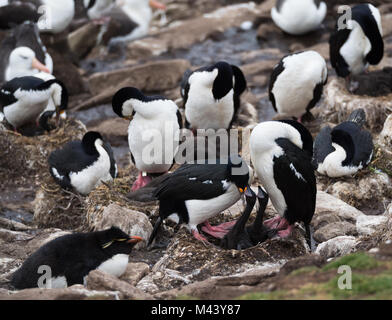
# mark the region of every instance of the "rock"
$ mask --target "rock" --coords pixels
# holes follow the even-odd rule
[[[120,299],[141,300],[149,300],[153,298],[150,295],[145,293],[139,289],[111,275],[98,270],[94,270],[89,273],[87,280],[87,288],[91,290],[100,290],[118,291]]]
[[[322,243],[317,246],[316,253],[320,255],[326,259],[346,255],[350,253],[354,250],[356,243],[356,238],[352,236],[339,236]]]
[[[330,57],[330,51],[329,53],[330,47],[329,49],[329,44],[328,42],[324,42],[313,46],[309,48],[306,48],[306,50],[313,50],[317,52],[327,61],[329,61]]]
[[[136,287],[141,290],[145,292],[147,292],[151,294],[157,293],[159,291],[159,287],[154,283],[154,280],[153,275],[149,274],[139,281]]]
[[[328,224],[324,226],[317,230],[314,234],[314,239],[319,243],[321,243],[329,240],[338,236],[347,236],[356,235],[357,231],[356,226],[352,224],[347,222],[341,221],[343,222],[336,222]],[[357,222],[358,224],[358,219]]]
[[[147,216],[143,213],[125,208],[121,207],[116,204],[111,204],[102,211],[93,214],[88,217],[88,223],[91,228],[96,231],[108,229],[113,226],[117,226],[126,233],[133,236],[139,236],[146,240],[146,241],[138,243],[135,247],[135,249],[146,248],[146,243],[152,232],[153,228]]]
[[[52,56],[54,68],[53,73],[56,78],[62,81],[65,85],[67,89],[69,95],[72,96],[88,92],[89,91],[88,84],[82,76],[78,68],[68,59],[64,58],[64,55],[48,47],[48,53]]]
[[[3,257],[0,257],[0,282],[3,282],[8,281],[8,278],[10,274],[10,270],[14,269],[12,268],[15,264],[15,259]]]
[[[243,22],[254,20],[259,12],[254,2],[250,2],[222,7],[210,13],[184,21],[178,22],[167,28],[161,29],[161,31],[149,37],[129,43],[127,51],[128,58],[135,59],[141,58],[145,59],[154,56],[158,56],[166,52],[181,49],[187,49],[195,43],[205,41],[210,35],[223,32],[230,27],[239,27]]]
[[[68,40],[71,51],[80,59],[84,57],[96,46],[97,42],[97,37],[101,30],[102,26],[94,22],[90,22],[74,31],[68,35]]]
[[[295,270],[305,267],[311,266],[315,266],[319,268],[323,266],[325,263],[325,259],[323,259],[320,255],[314,254],[310,254],[304,256],[293,259],[284,264],[280,270],[280,273],[283,274],[287,275],[294,271]]]
[[[160,299],[172,299],[183,296],[188,296],[205,299],[216,299],[217,296],[222,294],[228,299],[232,299],[239,296],[250,288],[255,286],[278,272],[281,266],[281,263],[277,263],[273,264],[266,264],[262,267],[255,268],[252,270],[231,276],[213,277],[184,286],[181,288],[165,291],[154,295],[155,298]]]
[[[320,229],[330,224],[343,221],[343,219],[335,212],[321,212],[317,214],[317,215],[313,217],[312,221],[312,225],[316,231],[317,230]]]
[[[25,231],[32,230],[33,228],[22,223],[5,218],[1,217],[0,218],[0,227],[10,230],[17,231]]]
[[[94,131],[101,132],[105,139],[106,138],[110,140],[113,136],[117,137],[122,136],[127,138],[128,134],[127,132],[129,125],[129,121],[127,121],[121,118],[118,117],[116,118],[107,119],[101,122],[97,125],[93,127],[89,127],[89,130]]]
[[[111,291],[98,291],[88,290],[80,286],[74,286],[69,288],[61,289],[38,289],[40,288],[28,289],[22,290],[15,293],[11,292],[7,294],[0,294],[0,300],[119,300],[118,294],[120,293]]]
[[[250,127],[255,127],[258,123],[258,113],[256,107],[250,103],[246,102],[245,99],[242,99],[240,108],[237,114],[237,116],[234,122],[233,121],[233,126],[238,126],[239,128]]]
[[[141,263],[130,263],[128,264],[125,272],[121,277],[121,279],[134,286],[136,286],[140,280],[144,277],[150,272],[150,268],[148,264],[140,262]]]
[[[356,109],[361,108],[365,110],[367,121],[366,126],[372,130],[377,132],[381,131],[382,125],[385,121],[392,108],[392,102],[391,95],[380,97],[357,96],[348,92],[345,86],[345,81],[342,79],[333,79],[324,87],[325,103],[323,114],[324,120],[333,122],[334,123],[340,123],[346,120],[351,113]]]
[[[367,216],[366,215],[359,217],[357,220],[356,227],[358,232],[361,236],[365,236],[370,235],[375,232],[381,229],[381,227],[385,225],[386,224],[388,219],[387,216]]]
[[[113,96],[120,88],[127,86],[133,86],[145,92],[157,92],[172,89],[178,86],[184,73],[190,66],[189,61],[178,59],[150,62],[136,66],[113,71],[96,73],[89,78],[89,84],[93,97],[75,107],[74,110],[82,110],[100,104],[110,103]]]
[[[112,71],[94,74],[89,79],[89,83],[93,94],[98,94],[112,85],[117,91],[122,87],[122,83],[126,82],[127,86],[132,86],[147,92],[157,92],[162,91],[176,87],[179,83],[184,73],[191,66],[187,60],[177,59],[173,60],[164,60],[143,64],[133,67]]]
[[[391,153],[392,149],[392,115],[389,115],[386,120],[384,124],[383,129],[380,134],[378,139],[378,143],[384,147],[388,148]]]
[[[262,74],[265,74],[269,76],[272,71],[274,67],[279,61],[280,60],[279,56],[276,56],[271,59],[263,59],[263,60],[251,63],[241,66],[241,69],[247,78]]]
[[[0,240],[1,240],[5,242],[27,241],[32,239],[35,237],[24,232],[12,231],[5,229],[0,228]]]
[[[342,221],[346,221],[352,223],[356,223],[357,218],[363,215],[363,213],[355,208],[346,203],[341,200],[322,191],[317,191],[316,210],[314,219],[321,215],[329,213],[336,214]]]
[[[381,172],[370,172],[364,176],[345,177],[343,181],[338,181],[329,187],[329,192],[333,195],[367,214],[380,214],[384,212],[386,204],[390,202],[392,191],[392,185],[388,174]],[[376,168],[380,165],[375,161],[374,165]]]

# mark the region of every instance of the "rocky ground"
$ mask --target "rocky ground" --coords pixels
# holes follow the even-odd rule
[[[95,48],[86,56],[86,35],[90,34],[92,26],[74,31],[70,36],[71,46],[82,59],[76,71],[77,83],[58,67],[57,72],[66,78],[60,78],[74,86],[69,112],[70,118],[49,134],[32,137],[21,136],[10,131],[0,129],[0,286],[0,299],[190,299],[194,298],[209,299],[331,299],[391,298],[392,276],[392,164],[392,97],[387,68],[392,63],[392,6],[388,0],[376,1],[382,13],[386,53],[383,61],[367,77],[359,78],[359,92],[350,94],[329,65],[330,76],[321,102],[314,112],[315,120],[306,125],[315,136],[325,124],[334,125],[345,119],[352,110],[362,106],[368,118],[367,127],[372,133],[376,148],[374,159],[368,168],[350,178],[332,179],[318,176],[317,208],[312,223],[317,250],[311,255],[304,239],[304,231],[299,224],[290,240],[274,239],[243,251],[223,250],[214,245],[209,247],[195,241],[189,233],[169,222],[165,224],[157,240],[158,246],[148,251],[142,242],[131,255],[127,273],[120,280],[95,270],[89,274],[87,287],[77,286],[60,290],[33,289],[16,292],[8,284],[11,275],[31,253],[48,241],[73,231],[102,230],[114,224],[131,234],[148,238],[158,213],[157,203],[141,204],[124,199],[138,173],[129,164],[127,146],[127,121],[117,118],[111,110],[111,97],[120,87],[132,85],[148,93],[164,94],[180,103],[179,83],[185,70],[218,60],[226,60],[241,66],[250,87],[243,99],[240,117],[235,126],[251,129],[257,122],[272,119],[275,115],[267,96],[269,76],[275,64],[288,52],[315,49],[329,61],[328,41],[337,11],[334,5],[351,1],[328,1],[329,15],[321,29],[304,37],[291,37],[282,33],[271,21],[269,13],[275,1],[206,1],[166,0],[168,7],[166,21],[156,16],[149,37],[113,49]],[[120,170],[119,177],[112,184],[100,186],[87,197],[61,190],[52,180],[48,172],[47,158],[51,151],[68,141],[81,137],[86,130],[99,130],[112,145]],[[347,291],[337,289],[337,267],[349,264],[353,270],[353,290]],[[244,204],[240,202],[211,221],[217,223],[234,219],[241,213]],[[244,138],[242,156],[249,161],[249,151]],[[266,211],[268,218],[276,214],[270,203]],[[245,26],[249,20],[254,25],[249,31]]]

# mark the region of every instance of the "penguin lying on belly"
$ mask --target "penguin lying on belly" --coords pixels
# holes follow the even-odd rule
[[[242,215],[226,235],[222,238],[220,246],[225,249],[231,249],[242,250],[256,245],[263,242],[272,237],[276,234],[276,232],[263,225],[263,216],[268,203],[269,197],[259,186],[257,197],[259,203],[259,207],[256,218],[253,224],[246,226],[248,220],[256,201],[256,196],[252,189],[249,186],[245,192],[246,202],[246,207]]]
[[[77,284],[84,284],[85,278],[91,270],[97,269],[110,274],[114,276],[119,277],[125,272],[131,251],[135,244],[143,240],[142,238],[135,236],[129,236],[117,227],[113,227],[104,231],[85,233],[77,233],[63,236],[49,242],[44,245],[31,255],[13,275],[11,283],[18,290],[38,287],[40,278],[45,275],[40,269],[41,266],[48,266],[51,272],[50,277],[42,284],[48,288],[63,288]]]
[[[372,159],[374,147],[371,134],[362,128],[366,121],[366,115],[363,109],[357,109],[349,116],[348,120],[340,124],[332,129],[328,126],[322,129],[315,140],[314,149],[314,154],[312,163],[314,167],[320,174],[335,178],[339,177],[352,175],[364,168],[369,164]]]
[[[59,149],[52,152],[48,160],[51,174],[55,181],[64,189],[74,189],[78,192],[85,195],[89,193],[103,181],[110,181],[117,177],[117,167],[110,144],[104,141],[101,135],[97,132],[91,132],[86,133],[81,141],[72,141],[64,145],[63,149]]]

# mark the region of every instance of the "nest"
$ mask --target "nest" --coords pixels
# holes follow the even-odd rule
[[[80,219],[74,219],[79,216],[82,209],[80,197],[68,192],[64,191],[55,183],[50,174],[47,160],[51,152],[61,147],[66,143],[73,140],[81,139],[87,130],[83,124],[79,121],[71,119],[67,119],[57,128],[49,133],[43,135],[31,137],[23,136],[12,131],[0,131],[0,151],[2,155],[0,162],[0,178],[2,181],[1,191],[18,193],[22,187],[25,190],[30,190],[28,196],[30,198],[35,199],[30,210],[35,213],[34,222],[41,227],[55,227],[65,229],[73,229],[81,225]]]
[[[67,190],[63,190],[58,184],[54,182],[53,178],[49,174],[46,175],[37,192],[34,202],[34,220],[38,227],[45,228],[59,228],[65,230],[73,230],[81,232],[87,229],[86,219],[84,211],[85,203],[85,197]]]
[[[131,166],[119,170],[118,177],[110,183],[106,183],[99,186],[88,195],[85,205],[86,211],[86,220],[90,230],[92,230],[95,221],[101,217],[104,209],[111,204],[116,204],[122,207],[144,213],[149,217],[155,214],[158,208],[157,202],[142,203],[128,200],[126,196],[131,190],[132,184],[136,179],[138,172],[135,167]]]

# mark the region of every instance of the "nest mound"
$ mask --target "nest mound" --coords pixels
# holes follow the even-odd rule
[[[2,180],[1,191],[18,193],[22,189],[27,190],[27,198],[36,199],[28,205],[31,206],[30,211],[34,213],[34,223],[41,227],[58,227],[64,229],[71,229],[80,226],[80,221],[76,219],[71,212],[75,211],[79,213],[81,208],[80,203],[75,202],[75,196],[62,190],[54,181],[50,174],[47,160],[51,152],[61,147],[66,143],[73,140],[81,139],[87,130],[79,120],[67,119],[59,127],[47,134],[31,137],[23,136],[12,131],[0,131],[0,152],[2,156],[0,160],[0,179]]]
[[[169,245],[166,250],[164,256],[155,265],[153,269],[154,275],[149,278],[160,291],[170,290],[192,282],[203,281],[218,276],[230,276],[258,268],[266,265],[279,265],[287,261],[300,256],[305,255],[307,251],[302,240],[303,238],[300,231],[296,229],[290,239],[278,239],[268,240],[256,246],[243,250],[225,250],[215,245],[205,245],[193,237],[185,228],[181,228],[171,240]]]
[[[91,230],[95,220],[99,220],[102,214],[103,210],[111,204],[116,204],[124,208],[125,208],[143,213],[150,217],[154,215],[158,208],[158,203],[156,202],[142,203],[128,200],[125,196],[131,191],[132,184],[136,179],[138,172],[136,168],[132,166],[126,167],[128,168],[120,169],[117,178],[108,184],[103,184],[99,186],[88,195],[85,205],[86,213],[86,221],[89,229]]]
[[[65,230],[73,230],[81,232],[87,229],[86,225],[84,209],[85,198],[78,194],[62,189],[53,179],[48,172],[44,178],[38,189],[34,202],[34,222],[41,228],[59,228]]]
[[[83,124],[77,120],[68,119],[62,123],[59,127],[47,134],[31,137],[24,136],[9,130],[0,131],[0,151],[2,155],[0,162],[0,178],[8,184],[20,183],[23,180],[28,180],[31,184],[31,177],[40,176],[46,173],[49,173],[47,160],[51,152],[72,140],[81,139],[87,130]]]

